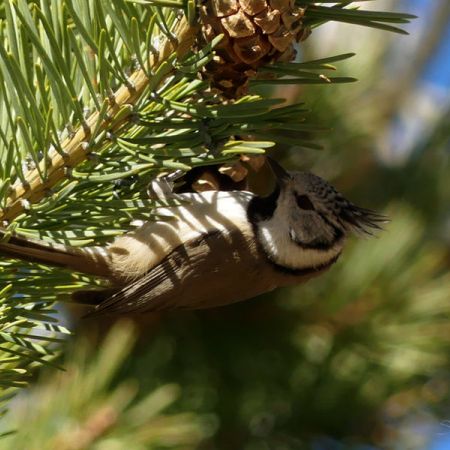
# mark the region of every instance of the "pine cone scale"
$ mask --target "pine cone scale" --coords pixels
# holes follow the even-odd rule
[[[236,38],[242,38],[254,35],[255,33],[255,28],[252,22],[241,9],[235,14],[225,17],[221,20],[221,24],[231,37]]]
[[[237,0],[211,0],[208,2],[208,6],[211,6],[212,13],[218,18],[226,17],[238,12],[240,8],[239,4]]]
[[[269,43],[264,40],[259,36],[253,36],[248,39],[239,39],[234,42],[233,48],[235,52],[241,60],[250,65],[256,62],[265,56],[269,52],[271,48]]]
[[[267,8],[267,2],[264,0],[239,0],[239,4],[244,12],[250,16],[254,16],[262,11]]]
[[[276,10],[270,10],[270,8],[266,8],[266,9],[253,18],[255,22],[260,28],[264,34],[271,34],[275,32],[278,28],[280,24],[281,13]]]

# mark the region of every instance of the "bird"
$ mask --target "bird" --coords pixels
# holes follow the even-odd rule
[[[68,269],[110,280],[107,288],[75,291],[73,295],[75,301],[93,305],[90,315],[140,313],[168,310],[190,310],[217,307],[249,299],[281,287],[301,284],[327,271],[340,257],[348,237],[353,233],[371,235],[381,228],[387,217],[374,211],[357,206],[349,201],[329,183],[314,173],[287,171],[272,158],[268,159],[276,180],[275,187],[268,196],[260,196],[248,191],[213,191],[173,194],[170,189],[160,189],[160,196],[176,195],[177,205],[159,205],[154,211],[165,220],[148,220],[134,230],[116,238],[110,245],[79,248],[12,235],[8,237],[4,230],[0,230],[0,255]]]

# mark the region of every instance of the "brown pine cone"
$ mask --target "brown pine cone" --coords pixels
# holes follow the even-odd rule
[[[208,42],[218,35],[223,33],[224,37],[216,49],[217,57],[206,66],[206,74],[211,80],[212,86],[220,90],[227,98],[238,98],[246,93],[249,79],[255,76],[259,67],[268,63],[276,61],[292,61],[295,57],[294,42],[306,39],[311,32],[303,26],[302,20],[305,10],[295,6],[294,0],[206,0],[200,9],[200,14],[204,39]]]

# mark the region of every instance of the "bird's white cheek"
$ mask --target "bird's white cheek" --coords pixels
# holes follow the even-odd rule
[[[271,230],[267,227],[261,227],[259,235],[260,240],[266,252],[275,256],[279,255],[279,249],[283,247],[286,243],[281,237],[281,236],[276,233],[271,232]]]
[[[278,221],[273,219],[259,224],[258,237],[261,245],[270,259],[277,264],[285,267],[299,270],[306,269],[312,269],[330,263],[342,250],[343,242],[336,244],[329,250],[303,249],[290,238],[288,230]]]

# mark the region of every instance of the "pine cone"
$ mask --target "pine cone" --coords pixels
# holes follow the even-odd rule
[[[200,14],[203,30],[203,37],[208,42],[218,35],[223,33],[224,37],[216,49],[217,56],[206,68],[206,74],[211,80],[212,86],[221,90],[228,98],[236,98],[246,94],[248,80],[255,76],[259,67],[273,61],[290,61],[295,58],[294,43],[304,39],[309,35],[309,30],[303,27],[302,19],[305,10],[295,6],[294,0],[205,0],[200,9]]]

